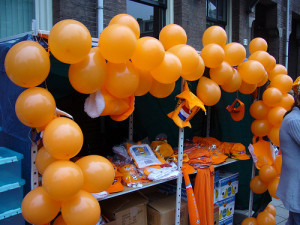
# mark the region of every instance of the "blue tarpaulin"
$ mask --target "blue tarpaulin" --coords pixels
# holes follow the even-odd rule
[[[26,183],[24,187],[24,193],[30,192],[31,168],[31,151],[30,128],[22,124],[18,119],[15,112],[15,103],[17,98],[21,92],[25,90],[25,88],[18,86],[11,81],[8,77],[5,71],[4,63],[6,55],[10,48],[14,45],[22,41],[28,40],[32,40],[32,35],[26,35],[24,37],[7,41],[5,42],[0,42],[0,125],[2,129],[0,131],[0,145],[11,149],[24,155],[24,159],[22,161],[22,178],[26,180]]]

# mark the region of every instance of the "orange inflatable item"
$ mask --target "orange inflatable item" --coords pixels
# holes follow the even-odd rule
[[[154,149],[154,151],[159,153],[162,157],[167,158],[171,156],[174,152],[171,146],[172,145],[170,145],[165,141],[153,141],[150,146],[153,151]]]
[[[256,142],[257,137],[255,136],[253,139],[253,145],[250,144],[249,146],[249,150],[256,165],[257,169],[260,169],[263,164],[273,165],[274,160],[273,156],[272,147],[270,142],[264,140],[260,137],[258,141]]]
[[[227,106],[226,108],[230,113],[231,116],[234,121],[239,121],[243,119],[244,117],[245,111],[245,107],[244,103],[239,100],[240,99],[235,99],[235,100],[232,104]],[[235,106],[238,105],[237,107]]]
[[[195,171],[194,167],[190,165],[187,163],[183,163],[183,167],[184,167],[186,172],[188,173],[186,174],[193,174]]]
[[[168,114],[168,117],[172,119],[178,127],[182,128],[187,127],[187,126],[191,128],[191,125],[189,121],[190,121],[197,112],[201,109],[206,112],[206,110],[202,101],[195,95],[190,91],[187,82],[185,82],[183,88],[183,92],[176,96],[179,100],[176,107],[174,111]]]
[[[191,225],[195,225],[200,224],[198,209],[194,193],[190,180],[187,170],[185,166],[182,167],[182,172],[183,174],[186,187],[187,197],[188,204],[189,220]]]
[[[214,203],[214,167],[212,164],[211,166],[203,169],[198,169],[197,172],[197,177],[196,175],[194,190],[195,188],[195,197],[198,209],[199,215],[201,219],[201,225],[213,225]]]

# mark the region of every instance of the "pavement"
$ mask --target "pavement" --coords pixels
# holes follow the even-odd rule
[[[276,225],[285,225],[287,221],[289,215],[289,211],[286,209],[285,208],[282,203],[279,199],[274,199],[274,197],[270,204],[274,205],[276,208],[277,213],[275,218],[276,220]],[[234,217],[234,221],[233,225],[240,225],[243,220],[247,217],[248,217],[248,210],[235,210]]]

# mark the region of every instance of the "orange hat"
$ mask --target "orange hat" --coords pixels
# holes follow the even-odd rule
[[[246,154],[246,150],[244,145],[240,143],[235,143],[231,149],[230,151],[231,155],[232,158],[242,160],[247,160],[251,158]]]
[[[245,107],[244,103],[239,100],[240,99],[235,99],[235,100],[232,104],[227,106],[226,109],[230,112],[231,116],[234,121],[239,121],[243,119],[245,112]],[[234,106],[238,103],[240,105],[237,107]]]

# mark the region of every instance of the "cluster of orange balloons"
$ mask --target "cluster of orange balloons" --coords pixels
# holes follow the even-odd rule
[[[276,209],[272,204],[268,204],[266,208],[261,212],[258,214],[256,218],[252,217],[248,217],[242,221],[241,225],[276,225],[276,222],[275,217],[277,213]]]
[[[281,155],[277,155],[274,161],[269,163],[267,162],[264,163],[259,170],[259,174],[253,178],[250,182],[250,188],[253,192],[257,194],[261,194],[268,190],[269,194],[274,198],[278,198],[276,195],[276,191],[279,183],[281,170],[282,162],[282,157]]]
[[[77,155],[83,146],[83,135],[81,129],[72,119],[56,116],[56,104],[54,98],[48,90],[36,86],[42,83],[48,76],[50,69],[49,55],[43,47],[34,41],[23,41],[13,46],[9,51],[5,59],[5,68],[8,76],[12,82],[27,89],[22,92],[16,100],[15,109],[18,119],[25,125],[43,131],[43,146],[38,152],[35,159],[37,170],[42,176],[42,186],[35,188],[24,197],[21,208],[23,217],[31,224],[41,225],[50,223],[61,211],[61,216],[56,219],[61,223],[55,221],[54,224],[66,224],[79,225],[83,224],[92,225],[96,224],[100,217],[101,211],[98,201],[91,193],[105,191],[114,181],[114,169],[111,163],[104,157],[95,155],[86,156],[74,162],[69,160]],[[91,50],[92,54],[88,55],[91,47],[91,38],[87,29],[80,22],[68,20],[53,26],[49,36],[49,45],[55,57],[66,63],[72,63],[70,70],[74,69],[80,76],[83,69],[82,65],[90,63],[89,59],[93,59],[96,65],[106,65],[105,61],[100,54]],[[59,35],[60,31],[67,32],[71,41],[63,43]],[[80,38],[76,35],[78,43],[77,47],[71,46],[75,32],[79,30]],[[98,71],[94,70],[89,72],[98,72],[102,73],[105,67],[98,67]],[[93,80],[96,84],[102,81],[103,77]],[[95,88],[88,85],[87,88]]]
[[[250,42],[249,49],[251,54],[247,62],[252,60],[261,64],[264,68],[264,72],[260,81],[247,79],[248,83],[257,83],[257,86],[263,86],[269,79],[270,83],[262,94],[262,100],[255,101],[250,107],[250,113],[255,120],[251,123],[251,130],[254,135],[260,137],[267,136],[276,146],[280,146],[279,137],[279,130],[283,117],[287,110],[290,110],[294,102],[293,96],[288,93],[291,89],[294,81],[287,74],[286,68],[282,65],[276,63],[275,59],[266,52],[267,48],[267,43],[261,38],[255,38]],[[254,79],[253,74],[250,79]],[[252,73],[256,75],[259,73]]]

